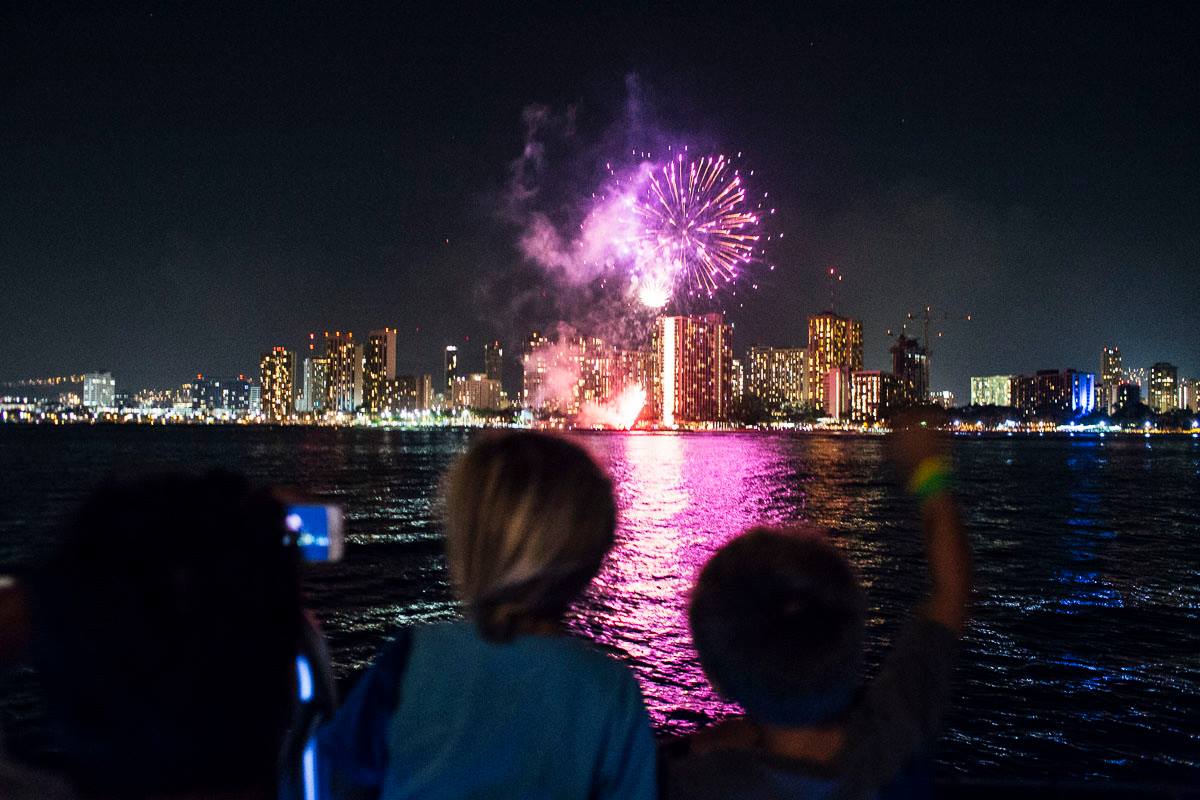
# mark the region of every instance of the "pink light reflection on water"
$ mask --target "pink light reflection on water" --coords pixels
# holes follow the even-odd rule
[[[713,551],[750,525],[792,520],[797,512],[798,478],[786,447],[778,439],[758,436],[629,433],[624,435],[584,436],[579,439],[612,474],[620,510],[617,544],[582,605],[573,626],[602,645],[620,650],[639,678],[654,725],[657,729],[682,732],[737,710],[712,692],[699,666],[687,628],[687,596],[696,575]]]

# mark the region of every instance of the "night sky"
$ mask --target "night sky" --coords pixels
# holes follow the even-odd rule
[[[974,322],[947,322],[933,359],[933,388],[951,388],[965,403],[969,375],[1072,367],[1097,371],[1102,344],[1118,344],[1129,367],[1171,360],[1185,376],[1200,376],[1200,61],[1195,13],[1186,4],[1080,4],[1074,11],[970,3],[851,9],[674,5],[660,12],[608,4],[561,3],[524,11],[448,12],[324,3],[271,13],[167,3],[100,12],[5,10],[0,21],[0,380],[112,369],[122,390],[178,384],[192,374],[255,372],[259,352],[279,343],[299,347],[309,330],[399,327],[402,371],[437,371],[443,346],[458,343],[468,370],[481,369],[483,339],[502,335],[511,349],[534,320],[516,318],[511,295],[537,276],[516,254],[517,229],[498,210],[523,142],[522,110],[535,103],[576,117],[577,160],[599,154],[623,116],[632,83],[657,130],[747,154],[778,209],[771,259],[778,266],[741,308],[729,303],[738,351],[752,344],[803,344],[806,316],[829,305],[827,268],[844,272],[835,307],[864,321],[867,367],[886,365],[887,330],[927,303],[951,316],[972,313]]]

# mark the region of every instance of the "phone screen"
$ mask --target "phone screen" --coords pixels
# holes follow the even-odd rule
[[[312,562],[327,562],[340,560],[343,553],[343,516],[342,509],[336,505],[300,504],[287,506],[285,522],[291,539],[288,543],[296,545],[305,561]]]

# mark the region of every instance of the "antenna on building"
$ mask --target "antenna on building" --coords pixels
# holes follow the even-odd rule
[[[828,268],[829,288],[829,311],[833,312],[836,307],[836,289],[838,285],[844,278],[834,265]]]

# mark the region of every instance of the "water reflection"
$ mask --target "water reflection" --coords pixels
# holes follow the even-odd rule
[[[780,521],[785,510],[796,513],[778,498],[795,494],[798,481],[780,439],[748,436],[727,436],[716,439],[674,434],[633,434],[622,436],[583,437],[583,441],[613,475],[621,516],[617,544],[583,605],[576,625],[601,644],[621,650],[638,673],[655,725],[669,729],[689,729],[699,720],[722,717],[733,709],[714,694],[702,675],[689,637],[686,614],[688,590],[707,558],[724,543],[751,524]]]

